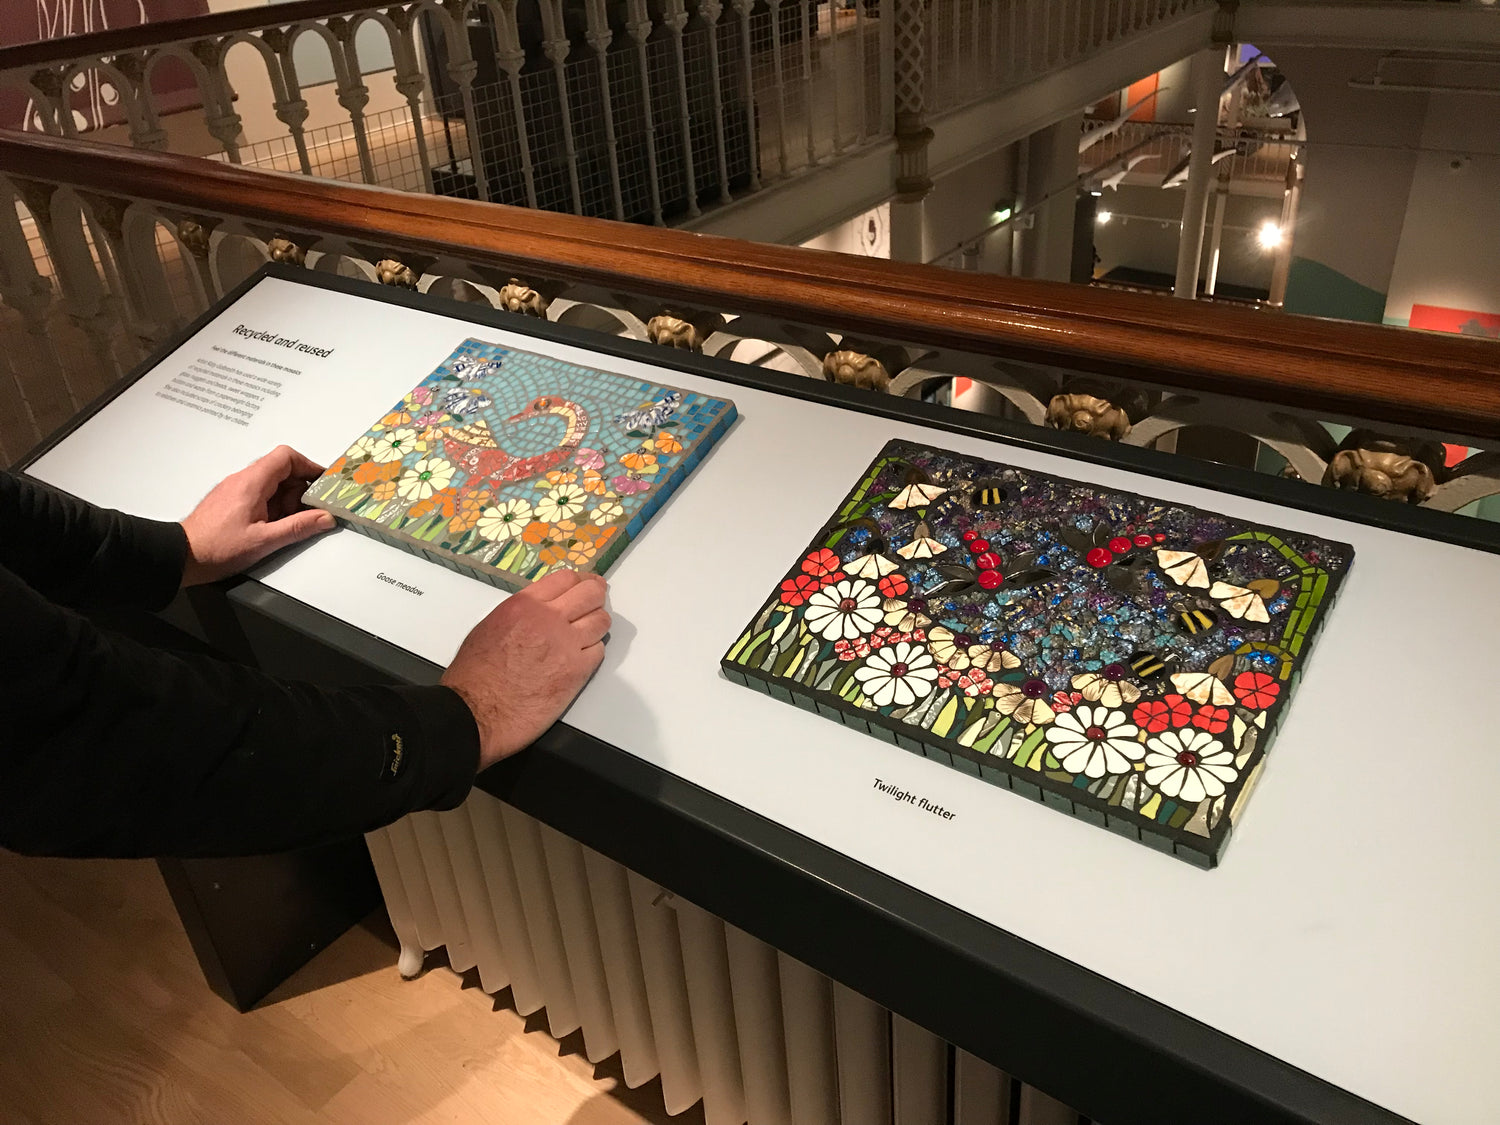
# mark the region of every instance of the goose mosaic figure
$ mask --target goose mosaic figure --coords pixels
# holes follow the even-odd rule
[[[518,458],[500,446],[487,422],[482,419],[460,426],[449,427],[444,430],[443,445],[450,460],[470,474],[470,487],[511,483],[542,475],[571,461],[588,430],[589,418],[583,407],[576,403],[556,396],[544,396],[534,400],[522,411],[505,420],[507,425],[538,417],[555,416],[562,418],[566,425],[560,441],[556,447],[541,454]]]

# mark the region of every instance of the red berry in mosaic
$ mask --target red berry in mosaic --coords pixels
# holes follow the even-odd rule
[[[1089,565],[1097,569],[1107,566],[1113,561],[1113,555],[1107,548],[1097,547],[1090,550],[1085,558]]]
[[[978,555],[989,551],[990,545],[987,540],[981,539],[975,539],[968,542],[968,549],[971,554]]]
[[[976,567],[982,570],[993,570],[998,568],[1001,564],[1001,560],[999,556],[993,552],[986,552],[974,558],[974,563]]]
[[[979,586],[988,591],[997,590],[1003,583],[1003,578],[999,571],[992,569],[986,569],[979,572],[976,579]]]
[[[1108,546],[1111,552],[1115,554],[1124,554],[1131,550],[1133,545],[1131,540],[1124,537],[1115,537],[1110,540]]]

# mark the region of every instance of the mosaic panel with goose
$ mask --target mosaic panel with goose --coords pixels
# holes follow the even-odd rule
[[[355,442],[306,492],[306,503],[327,509],[351,527],[512,590],[561,567],[603,573],[735,419],[731,402],[469,338]]]
[[[1209,512],[899,441],[887,445],[736,641],[722,663],[730,678],[1207,867],[1214,864],[1252,787],[1318,630],[1354,553],[1344,544],[1252,524]]]

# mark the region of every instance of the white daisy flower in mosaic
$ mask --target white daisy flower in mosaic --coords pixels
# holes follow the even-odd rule
[[[456,471],[451,463],[440,458],[425,458],[416,462],[397,482],[397,494],[407,501],[422,501],[448,486]]]
[[[587,494],[584,489],[576,485],[569,484],[556,487],[547,492],[535,507],[535,518],[545,522],[554,523],[573,518],[582,512],[588,502]]]
[[[1084,705],[1058,715],[1047,731],[1046,737],[1050,750],[1068,773],[1096,779],[1112,774],[1122,774],[1130,771],[1134,762],[1139,761],[1146,750],[1138,739],[1138,728],[1129,722],[1124,713],[1107,707]]]
[[[1075,675],[1071,681],[1072,687],[1082,693],[1084,699],[1101,703],[1107,707],[1116,707],[1137,701],[1141,695],[1140,689],[1126,679],[1129,671],[1124,664],[1113,663],[1096,672],[1088,672]]]
[[[520,535],[532,517],[533,507],[523,499],[512,499],[497,506],[486,508],[475,525],[479,535],[485,539],[496,542],[502,542]]]
[[[371,459],[378,463],[386,463],[400,459],[416,449],[418,436],[415,430],[408,428],[401,428],[384,434],[376,435],[369,439],[372,443]]]
[[[377,440],[375,436],[367,435],[358,439],[346,452],[345,457],[351,462],[355,462],[368,459],[374,460],[377,449]]]
[[[808,598],[804,619],[809,629],[826,640],[850,640],[871,633],[882,621],[882,599],[875,586],[866,581],[846,579],[817,591]]]
[[[938,671],[932,657],[922,646],[907,642],[899,643],[872,653],[854,675],[866,697],[877,707],[890,705],[907,706],[930,695],[938,678]]]
[[[1166,731],[1147,740],[1145,761],[1145,781],[1165,796],[1190,804],[1224,795],[1228,784],[1238,777],[1233,751],[1205,731],[1191,728]]]
[[[1208,703],[1220,706],[1232,706],[1235,702],[1235,698],[1222,680],[1208,672],[1189,672],[1170,675],[1170,681],[1175,690],[1191,701],[1197,703]]]
[[[592,522],[601,526],[620,520],[625,514],[623,505],[610,493],[591,511],[589,517]]]
[[[873,553],[858,557],[844,567],[846,573],[856,577],[864,578],[874,581],[898,570],[900,565],[882,554]]]

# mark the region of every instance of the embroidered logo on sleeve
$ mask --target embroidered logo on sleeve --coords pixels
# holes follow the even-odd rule
[[[393,732],[387,736],[381,776],[385,781],[395,781],[401,774],[405,766],[404,742],[399,734]]]

